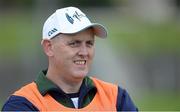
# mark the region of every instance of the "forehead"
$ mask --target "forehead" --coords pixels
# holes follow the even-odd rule
[[[58,40],[56,39],[61,40],[65,40],[63,41],[70,40],[94,40],[94,34],[93,29],[89,28],[89,29],[84,30],[80,32],[73,34],[60,34],[55,37],[54,40]]]

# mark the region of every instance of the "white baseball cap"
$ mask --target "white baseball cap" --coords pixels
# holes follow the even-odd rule
[[[91,23],[90,21],[84,13],[79,9],[75,7],[67,7],[65,8],[57,9],[55,13],[54,13],[46,20],[44,24],[42,33],[43,37],[42,36],[43,40],[46,39],[50,39],[57,35],[58,34],[62,33],[65,34],[72,34],[77,33],[86,29],[92,27],[95,35],[102,38],[106,38],[107,36],[107,32],[106,28],[102,25],[97,23]]]

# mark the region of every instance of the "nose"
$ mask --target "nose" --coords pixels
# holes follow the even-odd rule
[[[83,56],[87,56],[88,54],[88,49],[86,45],[81,45],[81,47],[79,49],[78,55]]]

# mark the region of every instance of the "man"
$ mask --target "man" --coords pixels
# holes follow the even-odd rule
[[[10,96],[8,100],[4,105],[2,109],[4,111],[65,111],[105,111],[137,111],[137,109],[130,98],[127,92],[123,89],[118,86],[99,80],[95,78],[86,76],[89,71],[94,55],[94,50],[95,36],[103,38],[107,37],[107,32],[105,28],[101,25],[97,23],[91,23],[87,17],[83,12],[77,8],[73,7],[68,7],[66,8],[59,9],[48,18],[44,24],[43,31],[42,44],[44,51],[48,58],[49,64],[48,69],[40,72],[37,79],[33,82],[23,87]]]

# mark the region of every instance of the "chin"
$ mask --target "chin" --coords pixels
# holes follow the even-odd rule
[[[83,77],[87,76],[88,71],[87,73],[87,71],[85,71],[76,73],[75,74],[74,76],[77,78],[85,78]]]

